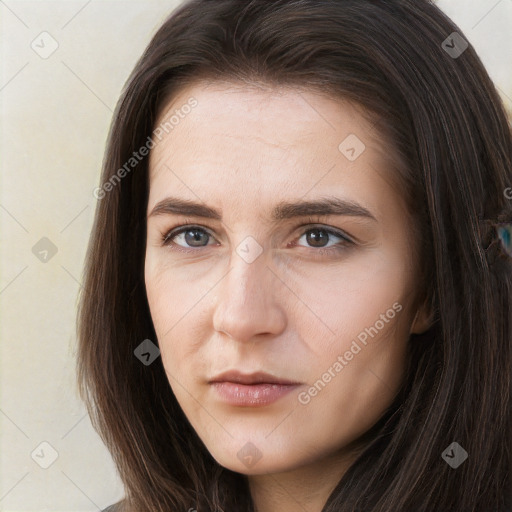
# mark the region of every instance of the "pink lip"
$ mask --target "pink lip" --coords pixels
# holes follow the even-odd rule
[[[237,371],[232,370],[221,374],[209,381],[221,399],[231,405],[240,406],[260,406],[269,405],[299,386],[299,382],[278,378],[264,372],[257,372],[249,374],[243,374]]]
[[[218,394],[223,400],[231,405],[240,406],[262,406],[271,404],[294,389],[299,386],[296,384],[275,384],[265,383],[248,385],[230,382],[214,382],[212,385]]]

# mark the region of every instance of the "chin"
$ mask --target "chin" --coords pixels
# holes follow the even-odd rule
[[[239,438],[230,440],[228,444],[224,446],[216,444],[214,450],[209,450],[213,458],[222,466],[232,471],[246,475],[272,474],[288,471],[307,463],[316,458],[314,455],[310,457],[296,446],[287,445],[285,440],[280,440],[276,438],[271,442],[262,435],[260,440],[255,436],[251,436],[253,441],[245,441],[245,435],[242,442]]]
[[[262,457],[254,466],[249,467],[236,458],[224,456],[220,459],[215,458],[220,465],[234,472],[249,476],[256,475],[280,473],[289,470],[294,468],[278,457],[269,457],[264,461]]]

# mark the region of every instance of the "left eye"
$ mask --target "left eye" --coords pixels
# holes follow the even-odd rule
[[[315,227],[307,230],[299,239],[306,237],[307,242],[314,245],[310,245],[310,247],[325,249],[333,247],[338,249],[342,247],[353,243],[350,239],[341,233],[330,229],[319,227]],[[328,242],[331,237],[339,238],[341,242],[333,244],[329,246],[323,243]]]
[[[162,245],[176,245],[185,249],[204,247],[208,245],[215,245],[213,244],[208,244],[209,238],[214,238],[211,234],[203,228],[196,226],[186,226],[174,231],[172,230],[162,237]],[[333,250],[341,249],[346,246],[355,243],[342,233],[323,227],[314,227],[308,229],[300,236],[299,240],[305,237],[309,247],[314,248]],[[339,238],[340,242],[328,245],[332,237]],[[304,246],[301,244],[293,244],[298,245]]]

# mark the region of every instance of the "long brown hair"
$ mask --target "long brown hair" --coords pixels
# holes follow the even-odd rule
[[[200,78],[302,87],[353,101],[372,117],[376,130],[392,140],[392,149],[406,164],[395,172],[417,226],[426,296],[436,316],[428,332],[410,337],[408,367],[400,394],[368,435],[370,443],[338,483],[324,507],[323,512],[495,512],[509,506],[511,453],[512,264],[496,234],[496,224],[512,222],[512,202],[503,191],[512,186],[512,139],[502,103],[479,58],[458,27],[428,0],[191,0],[179,6],[156,33],[129,78],[115,112],[103,164],[102,187],[87,255],[78,320],[78,382],[93,422],[116,463],[127,493],[122,510],[138,512],[205,511],[249,512],[254,510],[245,476],[221,467],[211,456],[184,415],[173,394],[160,359],[146,367],[133,354],[145,338],[157,343],[145,293],[144,274],[148,188],[148,158],[142,158],[130,172],[117,173],[152,134],[161,109],[177,89]],[[446,463],[441,455],[455,441],[470,455],[456,470]]]

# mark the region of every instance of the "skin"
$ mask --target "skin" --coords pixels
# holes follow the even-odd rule
[[[159,122],[194,96],[198,103],[150,152],[150,190],[148,205],[145,281],[150,310],[170,386],[182,409],[214,458],[225,468],[247,475],[257,511],[320,511],[333,488],[364,446],[357,439],[377,421],[395,396],[402,380],[409,334],[423,332],[429,326],[429,312],[419,304],[418,268],[414,260],[410,218],[398,188],[390,183],[392,151],[353,104],[294,87],[262,88],[231,82],[199,82],[182,90],[166,105]],[[299,388],[265,407],[241,407],[223,403],[207,380],[230,368],[246,373],[260,370],[301,383]],[[314,200],[328,196],[353,201],[368,209],[376,220],[350,215],[307,216],[271,222],[272,207],[283,201]],[[222,221],[170,213],[152,214],[156,205],[170,195],[206,204],[222,212]],[[364,329],[374,325],[396,302],[403,307],[364,346],[333,378],[332,366]],[[356,134],[367,148],[352,162],[337,148],[349,134]],[[202,227],[197,241],[179,234],[164,246],[161,239],[180,223]],[[237,247],[250,235],[261,247],[262,253],[250,264],[238,255]],[[331,380],[306,404],[298,400],[331,368]],[[250,441],[262,456],[250,467],[236,455]],[[337,229],[356,243],[342,246],[343,238],[321,232],[316,239],[314,227]]]

